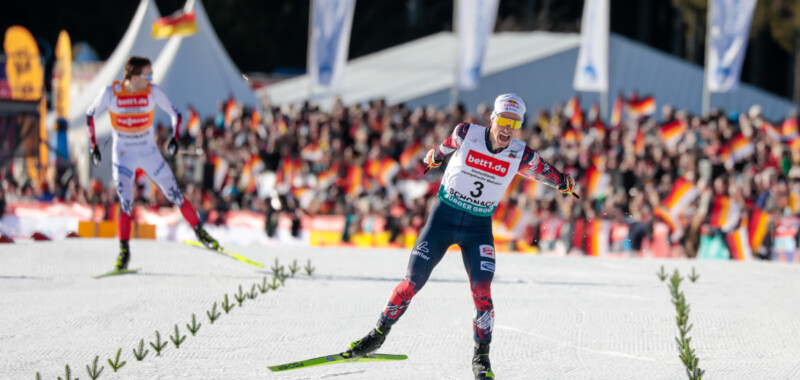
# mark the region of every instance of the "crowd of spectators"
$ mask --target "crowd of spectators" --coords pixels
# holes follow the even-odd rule
[[[528,114],[519,136],[544,159],[577,178],[582,199],[561,198],[557,191],[540,191],[534,196],[523,191],[509,191],[495,217],[500,223],[509,223],[509,209],[526,213],[519,240],[549,250],[559,243],[567,249],[583,249],[582,243],[574,238],[576,222],[600,218],[626,227],[626,235],[614,249],[633,251],[641,248],[641,241],[652,234],[656,208],[662,206],[678,177],[686,180],[700,193],[679,215],[683,227],[670,230],[670,241],[679,254],[696,255],[701,234],[730,234],[709,224],[715,196],[726,196],[744,211],[738,217],[745,218],[755,207],[771,216],[769,230],[773,233],[780,218],[800,214],[800,148],[796,134],[796,114],[788,114],[785,121],[765,121],[758,105],[739,113],[716,109],[704,118],[665,105],[656,111],[625,112],[626,105],[637,102],[634,94],[631,99],[618,99],[611,119],[601,120],[596,104],[584,112],[576,99]],[[435,197],[442,171],[425,172],[421,159],[426,151],[442,141],[460,121],[489,126],[491,109],[484,105],[469,113],[461,106],[444,109],[388,105],[381,99],[347,107],[337,100],[329,113],[307,103],[299,107],[267,108],[260,112],[225,101],[216,117],[192,121],[181,137],[179,155],[169,159],[185,194],[207,223],[223,224],[228,210],[249,210],[267,215],[267,232],[273,235],[278,213],[289,213],[296,221],[304,215],[348,215],[347,235],[368,227],[369,216],[382,216],[394,239],[404,227],[421,228]],[[81,188],[74,178],[49,190],[46,183],[36,186],[29,182],[20,184],[4,174],[0,202],[59,200],[106,204],[114,203],[114,188],[95,181],[87,188]],[[149,208],[172,207],[164,196],[137,174],[137,202]],[[730,142],[743,137],[754,149],[743,156],[730,157]],[[597,169],[606,175],[602,188],[589,188],[587,172]],[[159,125],[158,142],[163,147],[170,135],[170,129]],[[678,138],[665,137],[664,126],[680,126]],[[768,258],[771,245],[769,238],[755,254]]]

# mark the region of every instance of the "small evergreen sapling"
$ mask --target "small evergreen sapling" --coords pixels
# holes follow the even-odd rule
[[[117,372],[117,370],[126,364],[126,361],[119,362],[121,352],[121,348],[119,348],[116,354],[115,361],[112,362],[110,358],[108,359],[107,360],[109,364],[113,371],[113,372]]]
[[[699,274],[695,272],[695,268],[693,266],[692,268],[692,272],[687,276],[693,283],[697,281],[698,280],[700,276]]]
[[[262,284],[258,286],[258,290],[263,294],[267,292],[270,288],[270,287],[267,283],[267,278],[265,275],[262,280]]]
[[[66,365],[65,368],[65,376],[64,380],[79,380],[78,378],[72,379],[69,365]],[[58,376],[58,380],[62,380],[62,378]]]
[[[215,301],[214,303],[211,310],[206,312],[211,324],[213,324],[216,319],[218,319],[221,315],[221,313],[217,312],[216,309],[217,304]]]
[[[235,305],[230,303],[228,297],[228,295],[226,294],[223,302],[221,305],[225,313],[228,314],[228,313]]]
[[[132,350],[134,355],[137,360],[137,361],[141,361],[145,358],[149,351],[149,349],[144,349],[144,343],[143,339],[140,339],[140,342],[138,351],[135,349]]]
[[[278,276],[276,275],[274,275],[272,279],[272,283],[269,285],[270,289],[275,290],[280,286],[278,283]]]
[[[161,342],[160,335],[160,334],[157,330],[156,333],[156,340],[155,344],[152,342],[150,342],[150,346],[157,352],[156,356],[160,356],[161,349],[162,350],[167,346],[168,342],[168,341]]]
[[[662,265],[659,272],[656,273],[659,279],[663,282],[668,276],[664,269],[664,266]]]
[[[179,348],[181,343],[186,339],[186,335],[182,336],[180,335],[178,326],[176,323],[175,328],[175,332],[174,336],[170,336],[170,340],[174,343],[176,349],[178,349]]]
[[[289,270],[292,278],[295,274],[300,268],[297,263],[297,260],[295,259],[292,264],[292,265],[288,267]]]
[[[192,314],[192,323],[190,326],[188,323],[186,324],[187,328],[194,337],[196,333],[200,328],[201,324],[196,322],[195,314]]]
[[[683,279],[679,274],[678,270],[675,270],[670,280],[670,292],[672,296],[672,300],[677,312],[676,320],[680,336],[675,338],[679,352],[679,356],[685,367],[689,380],[701,380],[705,371],[699,368],[699,358],[695,357],[695,352],[690,346],[691,339],[688,335],[693,326],[688,323],[690,307],[687,303],[683,292],[679,291],[679,286]]]
[[[271,268],[274,276],[275,275],[276,275],[283,270],[283,266],[280,265],[278,260],[276,257],[275,262],[275,263]]]
[[[315,268],[311,266],[311,263],[310,258],[304,268],[308,276],[312,276],[313,272],[314,272]]]
[[[104,368],[102,365],[98,371],[97,365],[98,365],[99,356],[96,356],[93,363],[93,365],[90,369],[89,365],[86,365],[86,369],[87,373],[92,380],[96,380],[100,375],[102,372]]]
[[[256,288],[257,284],[253,284],[251,287],[251,291],[246,296],[252,300],[254,300],[258,295],[258,291],[257,293]]]
[[[247,297],[247,296],[243,291],[241,284],[240,284],[238,288],[238,293],[234,294],[234,297],[240,308]]]

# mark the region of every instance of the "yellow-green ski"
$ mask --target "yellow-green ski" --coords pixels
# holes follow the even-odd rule
[[[349,362],[388,361],[404,360],[407,359],[407,355],[379,354],[370,354],[358,357],[347,357],[342,353],[289,363],[274,366],[270,366],[269,369],[274,372],[277,372],[309,367],[342,363]]]
[[[96,276],[92,278],[98,279],[106,277],[113,276],[128,274],[134,274],[138,272],[142,268],[139,268],[135,269],[131,269],[115,270]]]
[[[210,248],[198,241],[184,240],[183,243],[200,248],[210,249],[216,252],[237,260],[245,263],[259,268],[263,268],[264,264],[258,262],[253,260],[230,251],[220,246],[216,249]]]

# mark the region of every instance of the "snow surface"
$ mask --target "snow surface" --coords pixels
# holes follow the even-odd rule
[[[89,379],[85,367],[99,354],[105,379],[471,379],[473,304],[459,252],[448,253],[379,351],[410,356],[402,362],[350,363],[271,373],[266,367],[343,351],[348,343],[365,335],[375,323],[391,290],[404,276],[409,253],[405,250],[297,247],[229,247],[236,252],[268,264],[262,271],[213,252],[175,243],[155,241],[132,241],[132,268],[142,267],[141,273],[98,280],[91,278],[110,269],[117,253],[116,240],[89,239],[52,242],[33,242],[0,246],[0,379],[35,379],[36,371],[45,379],[65,378],[64,366],[69,363],[73,378]],[[681,285],[690,304],[691,341],[708,379],[800,379],[800,265],[784,263],[630,260],[500,254],[493,289],[496,320],[491,360],[498,379],[686,379],[674,340],[677,330],[668,288],[655,275],[660,266],[686,274],[693,265],[701,275],[697,283],[686,281]],[[301,270],[282,287],[247,301],[210,325],[205,313],[228,293],[231,303],[239,285],[246,291],[270,274],[275,258],[284,266],[296,259],[301,266],[310,259],[316,270],[311,278]],[[202,326],[195,337],[189,336],[177,350],[171,342],[158,358],[148,343],[155,340],[156,329],[166,341],[177,323],[183,335],[193,312]],[[106,362],[121,346],[126,365],[114,373]],[[131,352],[142,338],[151,352],[138,363]]]

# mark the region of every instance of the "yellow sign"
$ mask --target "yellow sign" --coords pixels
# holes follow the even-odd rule
[[[56,63],[54,73],[56,95],[55,106],[58,119],[69,119],[70,91],[72,53],[71,42],[68,33],[63,29],[59,35],[55,51]]]
[[[43,69],[40,63],[38,47],[33,37],[28,30],[20,26],[12,26],[6,31],[4,43],[4,49],[7,57],[6,68],[6,72],[13,100],[18,100],[37,101],[42,97],[43,77]]]
[[[49,151],[47,143],[47,135],[46,122],[47,106],[45,97],[41,97],[39,104],[40,137],[40,145],[39,149],[40,161],[40,167],[44,169],[47,165],[49,156]]]

